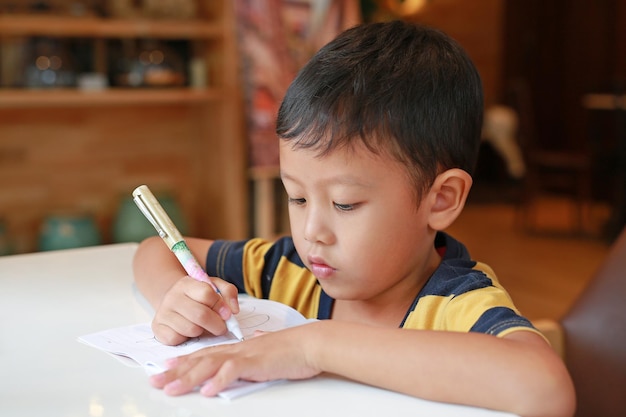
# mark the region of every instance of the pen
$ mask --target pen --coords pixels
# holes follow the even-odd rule
[[[132,192],[133,200],[140,210],[155,228],[158,234],[164,241],[177,258],[189,276],[199,281],[209,284],[216,293],[221,296],[221,293],[194,257],[180,233],[158,201],[146,185],[141,185]],[[233,314],[229,319],[225,321],[228,330],[241,341],[244,339],[237,320]]]

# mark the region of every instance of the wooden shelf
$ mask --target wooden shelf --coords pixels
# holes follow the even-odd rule
[[[186,88],[158,89],[118,89],[112,88],[99,91],[84,91],[73,89],[30,90],[26,89],[0,89],[0,108],[28,108],[51,107],[94,106],[121,105],[135,105],[144,106],[168,104],[202,104],[219,100],[223,97],[222,92],[215,90],[198,90]]]
[[[604,93],[606,94],[598,93],[591,93],[583,96],[582,101],[584,107],[588,109],[599,110],[614,110],[619,109],[623,110],[626,109],[626,95],[619,95]]]
[[[18,252],[36,250],[40,223],[50,210],[80,210],[93,214],[106,239],[112,239],[111,228],[115,218],[121,191],[125,195],[139,183],[146,183],[155,189],[168,190],[175,196],[188,221],[189,233],[195,236],[209,238],[242,239],[249,235],[247,151],[243,129],[244,125],[235,10],[231,0],[202,0],[202,13],[195,19],[107,18],[92,16],[60,16],[36,13],[0,14],[0,82],[4,87],[0,87],[0,199],[10,231],[21,240],[15,244]],[[68,54],[80,53],[85,65],[76,65],[74,73],[94,72],[113,79],[120,70],[114,63],[119,59],[112,48],[128,48],[120,54],[136,60],[132,45],[146,39],[161,41],[184,41],[188,53],[181,54],[184,70],[192,87],[154,87],[136,88],[111,86],[101,90],[88,90],[77,88],[16,88],[24,84],[26,60],[32,58],[29,48],[35,37],[58,38]],[[80,40],[80,48],[74,48],[74,40]],[[197,75],[199,82],[192,82],[191,78]]]
[[[0,37],[41,36],[69,37],[110,38],[123,38],[150,37],[160,39],[211,39],[220,38],[223,34],[223,30],[220,25],[209,21],[196,19],[192,20],[116,19],[89,17],[72,17],[37,15],[4,14],[0,16]]]

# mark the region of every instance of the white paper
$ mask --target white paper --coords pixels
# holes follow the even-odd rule
[[[220,336],[204,336],[193,338],[177,346],[169,346],[162,344],[156,340],[149,323],[142,323],[133,325],[111,329],[81,336],[77,339],[81,342],[119,357],[123,363],[128,363],[130,359],[143,368],[150,375],[160,373],[166,370],[165,361],[170,358],[188,354],[209,346],[232,343],[237,343],[238,339],[231,334]],[[249,297],[241,297],[239,301],[240,311],[236,316],[240,325],[244,338],[251,337],[256,330],[267,331],[275,331],[302,324],[309,321],[294,309],[277,302]],[[255,382],[238,381],[219,394],[224,398],[232,399],[276,383],[281,381]]]

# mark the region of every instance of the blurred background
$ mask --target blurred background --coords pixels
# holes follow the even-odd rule
[[[0,0],[0,251],[2,255],[139,240],[155,233],[130,200],[131,191],[142,183],[150,186],[184,234],[213,238],[273,237],[288,232],[282,189],[277,178],[277,144],[274,132],[274,117],[284,91],[300,66],[321,46],[342,30],[360,22],[405,19],[440,28],[461,43],[475,62],[483,80],[485,96],[485,129],[475,180],[466,211],[450,231],[466,243],[475,257],[492,265],[521,307],[531,317],[559,317],[582,289],[624,224],[626,183],[626,98],[626,2],[615,0],[209,0]]]

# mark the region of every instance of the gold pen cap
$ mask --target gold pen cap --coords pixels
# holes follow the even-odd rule
[[[148,187],[145,185],[141,185],[134,190],[132,194],[135,203],[144,215],[154,227],[159,235],[166,243],[170,249],[177,243],[184,239],[172,221]]]

